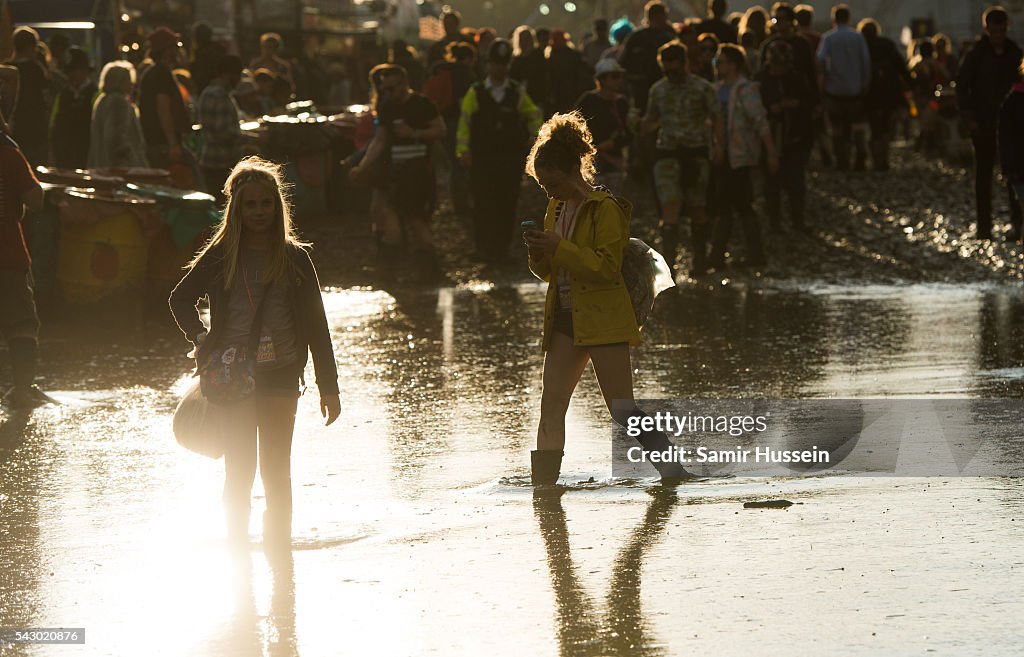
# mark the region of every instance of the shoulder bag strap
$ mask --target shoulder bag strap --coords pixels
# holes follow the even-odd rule
[[[262,316],[267,297],[269,296],[269,288],[272,282],[266,285],[267,287],[256,309],[249,335],[247,346],[247,355],[251,356],[255,356],[260,338],[260,330],[262,327]]]

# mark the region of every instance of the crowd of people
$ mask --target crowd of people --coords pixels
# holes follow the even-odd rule
[[[944,36],[918,40],[905,57],[871,17],[854,22],[847,5],[832,7],[832,28],[820,36],[811,29],[812,9],[783,2],[730,17],[725,0],[710,0],[706,19],[672,23],[666,4],[651,0],[639,29],[627,20],[597,22],[578,48],[566,31],[519,26],[507,40],[489,28],[466,30],[453,10],[443,16],[445,35],[423,57],[407,43],[395,43],[368,76],[373,98],[357,152],[347,161],[350,180],[373,187],[371,211],[384,267],[397,266],[406,247],[424,276],[441,271],[429,220],[437,203],[437,163],[447,156],[453,209],[470,215],[477,256],[487,262],[502,263],[516,234],[516,208],[524,172],[550,197],[542,225],[523,229],[531,272],[548,283],[542,342],[545,355],[540,421],[531,466],[533,484],[557,482],[564,452],[566,409],[587,362],[593,363],[610,415],[621,426],[643,416],[633,400],[630,347],[640,340],[639,322],[622,273],[633,207],[622,195],[626,176],[649,182],[659,209],[660,248],[674,267],[682,236],[688,233],[690,274],[727,268],[734,223],[743,227],[746,265],[762,266],[767,257],[755,205],[759,179],[771,229],[783,230],[783,195],[792,229],[808,228],[806,170],[814,148],[838,171],[888,170],[894,131],[906,114],[920,120],[920,148],[929,154],[942,147],[942,117],[954,107],[974,145],[978,239],[992,238],[992,171],[999,155],[1013,211],[1011,239],[1020,239],[1024,173],[1024,73],[1020,48],[1008,38],[1007,11],[993,6],[983,14],[985,33],[958,59]],[[337,370],[317,275],[305,244],[295,234],[280,165],[247,154],[239,120],[287,110],[297,74],[276,33],[260,37],[260,54],[246,66],[239,56],[212,46],[207,32],[197,29],[187,70],[180,35],[162,26],[149,33],[147,55],[137,66],[121,60],[105,64],[97,80],[88,53],[54,36],[46,45],[30,27],[14,31],[14,58],[0,68],[0,106],[0,321],[15,372],[10,404],[30,407],[50,400],[34,383],[39,322],[34,307],[30,258],[21,224],[26,209],[40,209],[44,198],[33,168],[152,167],[183,170],[224,204],[223,220],[170,296],[171,312],[192,345],[203,395],[230,395],[237,404],[221,412],[226,475],[223,495],[231,542],[247,548],[252,484],[258,462],[268,496],[263,528],[268,546],[288,547],[291,531],[290,453],[296,406],[310,352],[327,425],[341,413]],[[646,451],[660,451],[672,445],[665,434],[649,430],[637,438]],[[690,475],[677,463],[658,463],[663,480],[684,479]],[[195,308],[203,296],[210,301],[209,326]],[[191,138],[195,121],[202,125],[199,145]]]
[[[136,65],[127,60],[108,61],[98,73],[87,51],[69,44],[67,37],[58,31],[45,43],[32,27],[18,27],[13,34],[14,57],[0,68],[2,103],[7,132],[33,167],[48,165],[63,169],[148,167],[184,171],[174,178],[219,195],[224,181],[232,166],[246,153],[238,120],[285,112],[286,105],[295,99],[292,65],[278,54],[283,46],[280,36],[269,32],[260,38],[260,53],[246,67],[239,57],[208,41],[211,33],[206,25],[197,25],[190,53],[183,48],[182,35],[162,26],[148,33],[146,54]],[[189,144],[196,122],[203,125],[201,146]]]
[[[687,232],[692,276],[728,266],[733,225],[740,222],[746,242],[744,264],[761,267],[766,261],[755,196],[761,195],[771,231],[808,230],[806,171],[815,149],[824,165],[839,171],[890,170],[890,145],[900,129],[926,156],[939,157],[952,132],[969,135],[974,147],[978,238],[992,238],[991,190],[996,155],[1016,149],[1012,129],[998,130],[999,107],[1020,76],[1021,49],[1006,36],[1010,18],[1002,7],[989,7],[982,17],[985,33],[975,41],[964,41],[955,55],[952,40],[943,34],[912,40],[904,52],[870,16],[856,21],[847,5],[835,5],[830,14],[832,28],[821,35],[813,29],[814,8],[782,2],[729,14],[726,0],[709,0],[707,18],[672,22],[667,5],[655,0],[647,4],[642,25],[599,18],[578,47],[565,30],[519,26],[504,40],[491,28],[463,28],[459,13],[449,10],[442,18],[445,35],[421,57],[403,43],[402,58],[416,62],[416,77],[392,55],[391,66],[401,66],[409,98],[427,97],[443,118],[444,132],[432,131],[422,139],[439,142],[452,165],[450,195],[455,212],[471,214],[478,258],[492,263],[504,259],[514,234],[512,217],[524,155],[542,119],[576,110],[584,116],[597,144],[596,180],[611,192],[621,194],[626,176],[649,181],[660,215],[661,249],[672,263]],[[1003,161],[1012,211],[1008,240],[1020,240],[1020,201],[1012,187],[1018,176],[1004,155]],[[393,245],[386,236],[381,253],[390,258]],[[425,161],[420,172],[435,175]]]
[[[490,264],[505,261],[516,234],[516,207],[527,157],[542,123],[553,116],[579,112],[595,142],[595,184],[620,196],[627,177],[643,183],[632,190],[650,189],[657,208],[661,251],[674,267],[683,253],[693,276],[739,263],[757,267],[766,263],[759,195],[772,231],[808,230],[806,170],[813,154],[836,171],[888,170],[890,144],[899,129],[929,156],[940,152],[954,116],[973,144],[977,238],[992,238],[994,168],[1000,158],[1011,209],[1009,240],[1021,240],[1021,49],[1008,37],[1009,13],[993,5],[983,13],[984,34],[953,51],[953,40],[941,34],[913,40],[903,52],[869,16],[856,21],[846,5],[834,6],[829,31],[816,33],[812,7],[782,2],[729,14],[726,0],[709,0],[707,17],[674,22],[665,3],[651,0],[641,22],[599,19],[578,46],[566,30],[520,25],[504,39],[493,28],[468,28],[454,9],[443,14],[444,37],[420,51],[402,40],[389,45],[386,61],[368,72],[372,109],[356,136],[358,150],[347,162],[350,181],[373,188],[371,208],[382,272],[410,259],[426,278],[442,274],[430,220],[437,205],[439,173],[445,169],[453,211],[470,217],[477,258]],[[12,58],[0,67],[0,103],[9,156],[4,180],[28,181],[39,164],[62,168],[157,167],[225,202],[224,185],[236,162],[262,145],[245,139],[239,121],[286,111],[300,79],[309,79],[306,52],[290,58],[279,34],[261,35],[258,54],[247,65],[200,24],[194,28],[187,51],[179,34],[163,26],[150,31],[142,60],[106,62],[98,73],[89,54],[58,32],[45,42],[29,27],[14,30]],[[12,278],[3,302],[32,297],[20,218],[35,200],[6,191],[0,268]],[[734,226],[739,223],[745,240],[743,261],[731,263]]]

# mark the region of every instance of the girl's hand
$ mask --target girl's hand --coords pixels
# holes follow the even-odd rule
[[[340,416],[340,398],[338,394],[332,395],[322,395],[320,399],[320,408],[322,416],[326,418],[325,427],[330,425]]]
[[[525,232],[525,240],[531,252],[540,254],[543,256],[552,257],[562,239],[558,234],[553,231],[543,231],[531,230]]]

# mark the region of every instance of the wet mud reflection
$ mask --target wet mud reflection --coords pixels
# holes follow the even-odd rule
[[[674,489],[658,487],[649,490],[651,497],[642,519],[616,557],[607,589],[603,614],[580,581],[573,560],[566,515],[562,505],[565,488],[539,489],[533,495],[533,507],[544,542],[556,607],[559,650],[560,657],[581,657],[597,655],[617,655],[643,657],[653,657],[665,654],[664,646],[649,638],[650,624],[645,620],[641,600],[642,576],[645,555],[657,541],[679,499]]]
[[[902,481],[846,478],[713,480],[667,491],[648,479],[611,479],[608,415],[592,372],[586,373],[569,410],[563,475],[570,488],[535,494],[525,485],[539,411],[542,355],[539,349],[543,288],[528,281],[475,281],[455,288],[328,289],[324,298],[339,363],[344,411],[335,427],[323,429],[313,385],[299,401],[293,457],[296,538],[284,559],[267,559],[257,537],[247,555],[226,555],[219,504],[223,464],[181,452],[170,433],[170,415],[191,370],[175,332],[157,326],[138,338],[56,326],[45,338],[44,384],[65,404],[26,415],[0,410],[0,626],[87,625],[90,654],[228,656],[356,654],[448,654],[672,655],[683,651],[728,654],[787,650],[801,639],[791,628],[818,621],[834,628],[822,651],[852,655],[870,646],[892,655],[902,645],[941,648],[923,635],[993,647],[987,654],[1011,655],[1024,636],[997,621],[1018,613],[1024,540],[1018,482],[999,478]],[[1024,392],[1024,291],[1017,286],[756,287],[731,283],[672,290],[661,298],[634,359],[637,398],[1020,397]],[[783,496],[799,503],[787,510],[744,511],[742,502]],[[1020,444],[1008,431],[996,448],[1019,460]],[[159,644],[151,638],[167,626],[189,628]],[[757,637],[736,631],[737,618],[758,629]],[[774,624],[772,614],[783,607],[794,621]],[[26,647],[23,655],[53,655],[52,649]],[[857,612],[871,617],[858,625],[843,622]],[[253,516],[265,505],[257,483]],[[922,614],[939,625],[938,631],[921,627]],[[739,580],[724,575],[748,563]]]

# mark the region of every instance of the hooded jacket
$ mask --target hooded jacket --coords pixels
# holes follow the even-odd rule
[[[560,242],[552,257],[529,262],[530,270],[539,278],[549,283],[546,299],[542,344],[543,351],[549,349],[558,293],[558,272],[563,269],[569,273],[573,317],[574,345],[587,346],[624,342],[639,344],[640,334],[630,298],[621,273],[623,252],[630,239],[631,204],[627,200],[615,197],[599,188],[590,192],[579,209],[571,237]],[[555,228],[557,200],[551,199],[548,204],[544,220],[544,230],[551,230]]]

